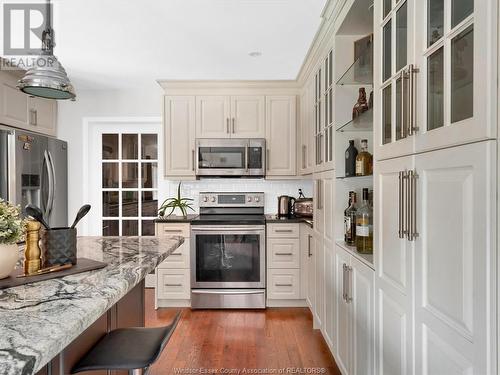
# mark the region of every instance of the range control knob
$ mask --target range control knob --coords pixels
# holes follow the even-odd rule
[[[252,201],[252,197],[250,196],[247,197],[247,202],[251,203]]]
[[[210,199],[212,203],[215,203],[216,201],[216,197],[214,196],[213,195]]]
[[[259,201],[260,203],[260,199],[257,195],[254,199],[254,201],[258,203]]]
[[[204,201],[202,202],[208,202],[208,197],[207,196],[203,196],[202,200]]]

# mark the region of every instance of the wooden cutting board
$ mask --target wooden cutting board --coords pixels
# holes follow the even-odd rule
[[[105,263],[85,258],[77,258],[77,264],[69,269],[59,271],[40,275],[29,276],[20,278],[16,277],[24,272],[24,268],[20,267],[12,272],[10,276],[4,279],[0,279],[0,290],[30,283],[42,281],[66,276],[103,268],[108,265]]]

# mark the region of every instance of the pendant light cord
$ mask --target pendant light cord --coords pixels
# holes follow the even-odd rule
[[[52,27],[52,23],[51,4],[50,0],[46,0],[46,16],[47,20],[46,23],[46,27],[42,34],[42,53],[46,55],[53,55],[53,49],[55,45],[55,38],[54,31]]]

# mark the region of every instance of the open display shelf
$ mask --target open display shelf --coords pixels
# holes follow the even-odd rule
[[[373,131],[373,109],[369,109],[368,111],[364,112],[360,115],[354,119],[349,121],[348,122],[336,127],[336,132],[357,131]]]
[[[336,83],[338,85],[373,85],[373,68],[372,49],[368,47],[361,56],[353,63],[349,67],[342,75]]]
[[[373,179],[373,175],[366,175],[364,176],[336,176],[336,179],[341,180],[371,180]]]

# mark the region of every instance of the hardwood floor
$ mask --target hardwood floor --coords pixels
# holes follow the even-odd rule
[[[251,370],[259,369],[259,374],[341,374],[338,369],[320,332],[312,329],[312,317],[307,308],[271,308],[273,309],[251,311],[245,310],[196,310],[184,309],[178,327],[157,363],[151,368],[151,375],[178,374],[243,374],[245,368],[249,374]],[[159,326],[169,324],[179,309],[163,309],[154,310],[154,290],[146,289],[146,326]],[[305,372],[312,368],[317,369],[317,372]],[[267,373],[262,369],[268,369]]]

